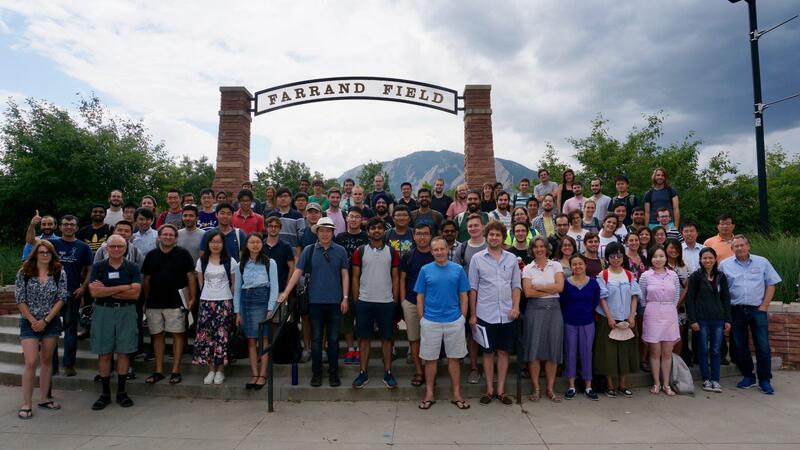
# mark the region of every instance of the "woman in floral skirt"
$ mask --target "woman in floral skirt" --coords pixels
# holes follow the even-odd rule
[[[228,364],[227,351],[229,335],[234,316],[233,295],[238,265],[230,256],[226,248],[224,236],[217,229],[209,230],[209,237],[206,241],[203,256],[197,261],[196,270],[201,291],[193,364],[208,365],[209,371],[204,380],[205,385],[214,384],[218,385],[224,382],[224,366]]]

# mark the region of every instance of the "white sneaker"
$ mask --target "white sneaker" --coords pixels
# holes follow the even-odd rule
[[[304,349],[301,356],[301,362],[308,362],[311,358],[311,353],[309,349]]]
[[[213,382],[215,385],[219,385],[223,383],[225,379],[224,373],[221,371],[218,372],[217,371],[213,379]]]
[[[716,381],[713,381],[712,384],[712,388],[713,392],[718,393],[722,393],[722,387],[720,383]]]
[[[707,391],[709,392],[713,391],[712,382],[709,380],[704,380],[702,386],[703,391]]]
[[[215,378],[216,374],[217,373],[213,371],[209,371],[207,375],[204,379],[203,381],[204,385],[211,385],[213,382]]]

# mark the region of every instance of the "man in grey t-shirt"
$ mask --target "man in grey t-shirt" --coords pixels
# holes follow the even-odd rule
[[[357,248],[351,259],[352,271],[351,290],[356,303],[356,320],[360,351],[360,373],[351,385],[356,389],[363,388],[369,381],[367,370],[371,345],[369,340],[376,322],[381,343],[384,369],[383,382],[390,389],[397,388],[397,382],[391,371],[392,355],[392,344],[395,310],[399,300],[399,254],[385,243],[385,223],[380,217],[372,217],[368,223],[369,243]]]
[[[178,236],[177,245],[186,249],[190,254],[195,262],[198,261],[201,244],[205,231],[197,227],[197,223],[199,211],[196,205],[186,205],[183,207],[182,222],[184,227],[178,231]]]
[[[550,181],[550,175],[548,169],[539,169],[538,173],[538,177],[541,182],[534,187],[534,194],[540,205],[542,204],[544,196],[547,194],[551,194],[555,196],[558,187],[558,183]],[[541,214],[541,206],[539,211]]]

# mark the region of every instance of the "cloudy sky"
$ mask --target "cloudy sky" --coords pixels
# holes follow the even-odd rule
[[[631,126],[643,123],[642,114],[662,110],[668,115],[664,144],[680,139],[691,129],[705,142],[704,154],[728,150],[747,172],[755,168],[747,7],[722,0],[622,1],[445,1],[161,2],[0,0],[0,98],[36,97],[73,108],[77,95],[95,93],[116,113],[145,121],[156,140],[163,140],[170,154],[215,158],[220,85],[242,85],[253,91],[310,78],[355,75],[385,76],[430,82],[462,91],[465,84],[492,84],[495,155],[535,166],[548,141],[569,161],[572,151],[564,138],[585,136],[598,112],[612,121],[611,131],[621,139]],[[330,177],[369,159],[389,159],[422,149],[463,150],[463,117],[404,104],[362,101],[320,103],[290,108],[254,117],[250,167],[255,171],[277,157],[301,160]],[[760,39],[764,99],[770,101],[800,91],[800,19]],[[800,100],[769,108],[765,119],[768,147],[780,142],[790,154],[800,151]],[[798,0],[772,0],[759,3],[759,23],[762,30],[800,12]]]

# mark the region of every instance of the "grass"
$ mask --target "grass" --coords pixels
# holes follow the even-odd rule
[[[0,286],[14,284],[17,271],[19,270],[21,263],[20,257],[22,250],[22,245],[17,246],[1,245],[0,248]]]
[[[798,299],[798,283],[800,283],[800,238],[785,235],[768,238],[761,236],[750,237],[751,243],[751,253],[767,258],[784,281],[777,285],[776,294],[774,300],[788,303]]]

